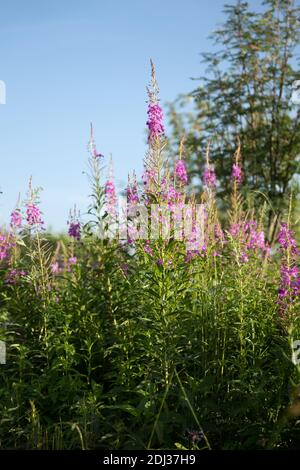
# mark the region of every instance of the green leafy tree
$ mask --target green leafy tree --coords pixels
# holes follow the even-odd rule
[[[296,89],[300,75],[297,69],[297,46],[300,36],[300,9],[293,0],[265,0],[263,11],[258,13],[251,11],[247,2],[239,1],[234,5],[225,5],[226,20],[223,25],[211,35],[217,49],[212,53],[202,54],[204,61],[207,65],[207,75],[200,78],[200,85],[188,96],[180,96],[176,102],[170,106],[170,119],[174,144],[185,134],[187,159],[191,176],[201,176],[205,162],[204,154],[208,141],[211,141],[210,157],[215,166],[219,181],[219,194],[222,199],[229,192],[231,168],[239,137],[241,144],[245,190],[258,190],[267,195],[276,210],[280,212],[284,206],[284,196],[293,182],[293,177],[299,173],[298,157],[300,152],[300,106]]]

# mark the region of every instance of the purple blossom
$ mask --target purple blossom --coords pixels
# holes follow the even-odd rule
[[[184,161],[183,160],[179,160],[176,164],[175,171],[175,173],[178,178],[183,184],[187,184],[188,180],[187,173]]]
[[[199,255],[199,250],[187,250],[187,252],[185,258],[185,263],[189,263],[192,259],[198,255]]]
[[[284,265],[282,266],[281,267],[281,277],[282,285],[287,286],[285,287],[290,287],[294,284],[294,280],[298,278],[299,272],[299,270],[297,266],[290,267],[290,268]]]
[[[50,267],[51,269],[52,274],[55,274],[59,272],[60,270],[58,262],[54,262],[56,263],[52,263]]]
[[[179,198],[180,200],[181,194],[180,192],[175,190],[175,188],[171,186],[172,187],[169,187],[167,194],[167,198],[168,202],[174,202],[178,201]]]
[[[295,265],[292,266],[282,265],[280,270],[281,276],[280,285],[278,291],[278,299],[277,303],[279,304],[280,308],[279,312],[282,317],[285,312],[293,303],[295,299],[300,293],[300,283],[299,270],[297,266]]]
[[[148,118],[148,119],[146,123],[148,127],[149,131],[149,141],[150,141],[159,137],[164,134],[163,116],[163,112],[162,109],[158,103],[154,103],[150,102],[148,106],[148,112],[147,110]]]
[[[153,252],[149,244],[151,242],[147,241],[146,242],[144,245],[144,247],[143,247],[145,252],[151,256],[153,256]]]
[[[244,228],[245,233],[248,232],[255,231],[257,228],[257,222],[254,220],[250,220],[246,222],[245,221]]]
[[[205,167],[203,177],[204,185],[208,187],[208,188],[215,189],[216,185],[216,176],[214,168],[211,164],[207,164]]]
[[[243,252],[240,257],[240,262],[243,263],[247,263],[249,261],[249,257],[248,257],[247,253]]]
[[[160,257],[156,262],[156,263],[158,266],[162,266],[163,265],[163,261]]]
[[[69,236],[75,239],[80,240],[81,234],[81,225],[79,221],[77,220],[73,220],[69,222],[69,227],[68,232]]]
[[[174,188],[175,187],[170,186],[167,191],[168,192],[164,195],[164,199],[167,201],[170,211],[175,211],[176,207],[178,209],[182,209],[183,207],[183,199],[181,193]]]
[[[26,219],[28,223],[30,226],[39,225],[43,225],[44,223],[41,217],[41,213],[39,207],[35,204],[32,202],[30,202],[26,204]]]
[[[67,268],[70,273],[72,266],[76,265],[78,260],[76,256],[73,256],[69,258],[67,264]]]
[[[15,245],[10,235],[5,235],[0,233],[0,261],[5,260],[7,257],[8,259],[10,249]]]
[[[129,265],[127,263],[123,263],[121,266],[121,269],[123,273],[127,278],[129,274]]]
[[[231,176],[233,181],[234,181],[238,184],[240,184],[242,180],[242,171],[240,167],[236,162],[235,164],[233,164]]]
[[[139,203],[139,198],[138,194],[137,185],[135,184],[131,185],[128,185],[127,190],[127,200],[129,204],[135,204]]]
[[[278,294],[279,313],[282,317],[290,306],[291,306],[295,299],[300,293],[300,281],[299,270],[295,259],[298,254],[294,233],[290,230],[287,223],[281,223],[281,224],[278,236],[278,240],[285,259],[282,264],[280,271],[281,276]],[[292,261],[289,256],[290,253],[294,256]]]
[[[11,227],[18,228],[20,228],[22,225],[22,215],[19,209],[15,209],[11,214],[11,221],[10,223]]]
[[[29,272],[22,270],[17,269],[13,269],[9,271],[6,278],[6,283],[12,285],[16,283],[19,279],[27,276]]]
[[[187,431],[186,434],[187,437],[191,442],[194,445],[198,443],[203,439],[204,435],[203,431],[191,430],[192,431]]]
[[[259,248],[263,250],[265,249],[265,236],[263,231],[258,231],[252,230],[250,233],[250,237],[247,246],[248,249],[252,249]]]
[[[295,255],[298,255],[298,252],[296,242],[293,231],[289,230],[288,225],[287,223],[281,223],[281,224],[278,236],[278,241],[281,246],[284,250],[288,250],[290,248],[292,253]]]
[[[142,176],[142,180],[146,191],[149,191],[151,183],[155,180],[156,176],[156,173],[154,169],[148,168],[144,171],[144,172]]]
[[[229,231],[229,232],[232,237],[236,237],[239,234],[242,227],[242,224],[239,222],[235,223],[234,223],[230,226]]]
[[[223,231],[219,223],[214,226],[214,235],[216,240],[223,242],[225,241],[225,236]]]

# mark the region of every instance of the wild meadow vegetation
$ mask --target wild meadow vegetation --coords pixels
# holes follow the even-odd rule
[[[230,194],[225,201],[227,209],[219,210],[216,198],[218,184],[208,145],[202,177],[204,192],[195,196],[190,189],[185,163],[185,147],[182,139],[175,160],[168,160],[168,149],[154,68],[148,94],[148,148],[145,160],[145,171],[140,180],[133,174],[129,180],[121,219],[115,186],[111,172],[106,180],[105,158],[97,151],[92,132],[89,147],[91,195],[87,222],[83,222],[75,210],[70,215],[67,235],[58,238],[45,232],[43,217],[39,207],[39,193],[30,182],[27,199],[13,210],[9,228],[0,233],[0,339],[6,344],[6,360],[0,366],[0,449],[291,449],[300,446],[300,368],[297,350],[300,337],[298,252],[293,230],[294,198],[289,197],[289,210],[280,218],[274,211],[269,225],[270,202],[261,193],[260,204],[254,203],[252,192],[241,196],[244,175],[242,150],[238,139],[232,159]]]

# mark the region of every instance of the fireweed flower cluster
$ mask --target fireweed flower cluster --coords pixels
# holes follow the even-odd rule
[[[138,204],[140,200],[139,197],[138,192],[138,188],[135,173],[133,176],[133,182],[128,175],[128,185],[126,189],[127,199],[128,204]]]
[[[280,270],[280,284],[278,292],[278,297],[279,313],[283,318],[300,293],[300,280],[298,264],[298,251],[293,231],[289,229],[288,223],[282,223],[279,230],[278,239],[282,254],[282,262]]]
[[[108,180],[105,185],[106,205],[106,209],[109,214],[114,215],[116,210],[116,191],[114,182],[112,180]]]
[[[148,239],[144,245],[144,249],[145,253],[149,254],[152,258],[154,254],[153,255],[153,251],[151,247],[150,246],[150,242]]]
[[[67,221],[68,227],[69,225],[68,231],[68,235],[72,238],[78,241],[80,240],[81,236],[81,229],[80,214],[77,210],[75,205],[73,211],[71,209],[69,215],[69,220]]]
[[[207,188],[214,189],[216,188],[216,176],[215,171],[213,165],[208,163],[209,164],[206,164],[203,175],[203,180],[204,184]]]
[[[256,254],[260,254],[264,257],[270,254],[270,247],[266,241],[264,231],[259,228],[257,222],[254,220],[248,220],[236,222],[231,224],[228,230],[229,239],[238,240],[240,244],[241,249],[240,262],[245,263],[249,262],[249,256],[251,252],[255,252]]]
[[[133,185],[128,185],[127,190],[127,202],[130,204],[138,204],[139,202],[138,189],[136,183],[131,184]]]
[[[153,194],[155,186],[156,186],[156,171],[150,167],[147,167],[142,175],[142,180],[144,188],[143,200],[147,206],[148,203],[149,204],[152,193]]]
[[[278,242],[283,250],[285,251],[290,250],[293,255],[297,255],[299,254],[293,232],[288,228],[288,224],[286,223],[282,223],[280,227],[280,228],[278,236]]]
[[[179,160],[176,164],[175,169],[175,173],[179,181],[184,184],[187,184],[188,180],[187,173],[184,161],[183,160]]]
[[[11,227],[16,229],[21,227],[22,225],[22,215],[20,210],[19,209],[15,209],[11,214],[11,218],[10,225]]]
[[[68,232],[69,236],[77,240],[80,240],[81,236],[81,225],[79,221],[71,221],[69,224]]]
[[[44,223],[41,216],[41,212],[38,206],[33,202],[28,202],[26,205],[26,219],[29,226],[42,226]]]
[[[233,164],[231,176],[232,180],[239,184],[242,182],[242,171],[239,165],[237,164]]]
[[[72,265],[76,264],[77,262],[77,257],[73,256],[74,257],[70,257],[68,261],[69,264]]]
[[[117,212],[117,202],[116,189],[114,181],[113,172],[113,164],[112,159],[111,157],[109,163],[108,176],[105,185],[105,207],[106,211],[111,217],[116,218]]]
[[[60,270],[59,263],[57,262],[55,262],[50,265],[51,272],[52,274],[56,274],[60,272]]]
[[[6,283],[12,285],[17,283],[21,278],[26,278],[24,277],[28,276],[28,272],[24,270],[15,269],[11,269],[8,273],[6,279]]]
[[[240,185],[242,181],[243,178],[242,171],[240,164],[241,156],[241,144],[239,138],[238,141],[238,147],[235,153],[234,158],[234,163],[232,167],[231,177],[232,181],[235,185]]]
[[[146,123],[148,127],[149,131],[149,140],[156,139],[163,135],[165,130],[164,131],[163,118],[163,113],[162,109],[158,103],[152,103],[150,102],[148,106],[147,115],[148,113],[148,119]]]
[[[10,250],[15,244],[11,235],[10,234],[6,234],[0,233],[0,261],[2,261],[8,258],[9,256]]]

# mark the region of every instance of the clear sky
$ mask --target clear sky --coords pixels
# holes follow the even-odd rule
[[[20,193],[25,198],[29,176],[33,176],[34,185],[43,187],[41,206],[47,226],[55,230],[65,229],[69,210],[75,203],[84,212],[89,191],[86,178],[82,171],[86,169],[87,151],[86,147],[89,136],[89,122],[93,122],[98,150],[106,156],[113,154],[116,181],[119,187],[125,187],[128,172],[135,169],[140,175],[145,149],[146,94],[145,87],[149,81],[150,72],[149,57],[153,58],[156,65],[162,103],[174,100],[179,93],[191,91],[196,85],[189,78],[199,76],[204,72],[199,53],[211,50],[211,41],[207,37],[223,18],[223,3],[236,3],[233,0],[67,0],[12,0],[0,3],[0,79],[6,83],[6,105],[0,105],[0,188],[3,193],[0,197],[0,224],[6,223]],[[249,0],[252,6],[260,5],[260,0]]]

